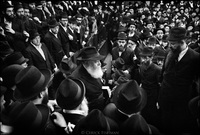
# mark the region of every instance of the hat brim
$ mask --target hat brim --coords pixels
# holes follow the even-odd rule
[[[32,98],[37,95],[41,92],[44,91],[45,87],[48,87],[48,85],[51,80],[51,71],[46,69],[43,69],[39,71],[44,75],[45,79],[45,80],[42,86],[39,88],[40,90],[39,89],[36,93],[32,94],[28,95],[30,96],[23,95],[18,88],[16,88],[13,94],[14,98],[19,101],[26,101]]]
[[[37,104],[36,106],[41,113],[42,115],[42,122],[40,126],[42,130],[44,128],[50,116],[50,111],[48,107],[46,105],[42,104]]]
[[[47,69],[40,69],[40,71],[45,77],[45,81],[43,86],[44,88],[49,86],[51,81],[52,81],[51,75],[52,75],[51,71]]]
[[[141,99],[137,106],[134,107],[136,108],[129,108],[131,107],[127,108],[124,107],[127,107],[123,103],[119,102],[119,94],[122,88],[123,86],[124,88],[125,83],[123,83],[119,85],[115,90],[113,97],[113,101],[117,108],[127,114],[135,113],[140,111],[145,107],[147,100],[146,101],[147,97],[147,96],[143,88],[139,87],[139,92],[141,92]]]
[[[178,38],[176,38],[173,36],[171,36],[169,35],[166,40],[169,41],[179,41],[183,40],[187,38],[187,36],[182,37]]]
[[[85,61],[90,60],[101,60],[105,58],[105,56],[101,55],[99,55],[95,57],[85,58],[81,57],[77,57],[77,60],[83,61],[84,59],[84,61],[87,60]]]
[[[49,25],[49,24],[47,25],[51,28],[53,28],[60,25],[59,24],[57,21],[57,23],[53,25]]]
[[[82,81],[77,79],[71,78],[72,80],[78,84],[82,91],[81,92],[81,97],[78,103],[76,104],[80,104],[83,100],[85,96],[86,90],[85,86]]]

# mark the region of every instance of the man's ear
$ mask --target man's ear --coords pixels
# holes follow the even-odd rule
[[[39,93],[39,98],[40,98],[44,97],[45,93],[45,91],[43,91]]]

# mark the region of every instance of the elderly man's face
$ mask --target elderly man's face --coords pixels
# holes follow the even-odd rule
[[[133,51],[134,51],[137,45],[134,41],[130,40],[128,40],[128,42],[127,47],[131,49]]]
[[[102,69],[100,60],[90,60],[89,62],[88,60],[88,65],[86,69],[90,75],[94,78],[102,78],[103,74],[103,70]]]

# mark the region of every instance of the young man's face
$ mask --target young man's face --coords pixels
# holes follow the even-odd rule
[[[127,42],[126,40],[118,40],[117,42],[119,46],[119,49],[122,51],[124,49]]]
[[[60,23],[65,27],[67,27],[68,23],[68,19],[66,18],[61,18]]]
[[[6,9],[6,14],[11,17],[14,15],[13,8],[14,7],[10,7]]]

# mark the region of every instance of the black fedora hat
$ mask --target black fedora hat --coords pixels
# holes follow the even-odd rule
[[[127,34],[124,32],[119,32],[117,38],[119,40],[127,40]]]
[[[19,52],[14,51],[14,52],[7,56],[4,61],[5,65],[8,66],[14,64],[19,64],[20,65],[24,63],[29,61],[30,60],[26,58],[21,54],[23,53]]]
[[[134,115],[133,115],[127,119],[127,120],[122,123],[119,130],[120,134],[132,135],[136,134],[134,135],[158,135],[160,134],[159,130],[155,127],[151,125],[149,125],[146,121],[141,115],[137,114],[136,114]]]
[[[159,49],[158,52],[154,57],[156,59],[164,59],[166,56],[167,54],[168,53],[163,50]]]
[[[16,101],[12,106],[11,110],[9,113],[10,120],[11,124],[14,128],[14,133],[19,133],[19,132],[23,134],[25,133],[29,133],[32,134],[38,132],[36,133],[41,133],[41,131],[43,131],[46,124],[48,120],[50,115],[50,111],[48,107],[46,105],[42,104],[34,105],[32,101],[22,102]]]
[[[16,75],[15,80],[16,85],[16,89],[14,92],[14,98],[19,101],[24,101],[29,100],[41,92],[45,90],[45,87],[47,87],[50,81],[51,77],[51,71],[46,69],[39,70],[34,66],[29,66],[23,69]]]
[[[85,91],[85,86],[82,81],[77,79],[72,78],[68,78],[64,80],[63,80],[59,86],[56,93],[56,100],[59,106],[63,109],[70,110],[75,108],[78,107],[83,100],[84,99],[86,90]]]
[[[29,39],[30,40],[32,40],[38,36],[40,36],[40,34],[36,31],[38,30],[33,29],[29,31],[30,36]]]
[[[73,132],[75,134],[79,134],[84,132],[88,132],[95,131],[100,133],[98,134],[105,134],[106,131],[110,131],[117,130],[118,128],[118,126],[116,122],[103,114],[103,112],[97,109],[94,109],[90,111],[88,115],[80,120],[76,126]]]
[[[105,56],[101,55],[100,54],[95,47],[91,46],[93,47],[86,47],[82,49],[78,57],[77,56],[77,60],[101,60],[105,58]]]
[[[0,41],[0,56],[5,56],[10,54],[14,52],[14,51],[11,47],[7,41]]]
[[[15,78],[18,72],[22,70],[23,69],[25,68],[21,65],[15,64],[11,64],[13,65],[10,65],[4,68],[2,72],[3,85],[7,86],[8,87],[13,87],[15,84]]]
[[[170,29],[168,39],[167,37],[168,41],[180,41],[187,38],[187,30],[185,28],[181,27],[174,27]]]
[[[60,64],[59,68],[61,72],[66,74],[66,75],[70,74],[76,69],[77,65],[77,64],[73,62],[71,58],[63,58]]]
[[[120,57],[118,58],[112,62],[113,66],[118,69],[122,69],[125,63],[123,59]]]
[[[141,56],[153,56],[154,52],[152,48],[150,47],[144,47],[139,54]]]
[[[113,94],[113,100],[115,104],[118,109],[126,114],[129,114],[136,113],[142,110],[146,104],[146,94],[142,88],[140,87],[139,87],[138,83],[134,80],[130,80],[117,86]]]
[[[48,22],[48,24],[49,28],[53,28],[57,26],[59,26],[59,24],[55,18],[51,18]]]

